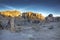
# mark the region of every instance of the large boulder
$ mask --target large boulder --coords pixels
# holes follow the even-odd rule
[[[54,22],[54,19],[53,14],[49,14],[45,19],[46,19],[46,22]]]

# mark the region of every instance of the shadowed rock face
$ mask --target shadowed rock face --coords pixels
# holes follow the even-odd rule
[[[54,17],[46,17],[46,21],[49,22],[54,22]]]
[[[53,14],[50,14],[46,17],[45,18],[46,22],[54,22],[54,19]]]
[[[60,17],[55,17],[55,19],[58,23],[60,21]]]
[[[2,25],[0,23],[0,29],[3,29]]]
[[[45,18],[46,22],[60,22],[60,17],[47,17]]]

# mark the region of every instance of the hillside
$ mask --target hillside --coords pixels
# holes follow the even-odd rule
[[[4,12],[0,12],[0,39],[2,39],[2,40],[60,40],[60,17],[54,17],[53,14],[49,14],[47,17],[45,17],[42,14],[39,14],[39,13],[33,13],[33,12],[24,12],[24,13],[21,13],[17,11],[17,13],[16,13],[16,11],[8,11],[8,12],[7,11],[4,11]],[[11,13],[12,12],[12,13]],[[16,14],[15,13],[16,13]],[[18,13],[18,14],[17,14]],[[18,15],[18,16],[17,16]]]

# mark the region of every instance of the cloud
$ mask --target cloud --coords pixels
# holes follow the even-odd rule
[[[11,10],[16,9],[14,7],[4,4],[0,4],[1,8],[1,9],[6,10]]]

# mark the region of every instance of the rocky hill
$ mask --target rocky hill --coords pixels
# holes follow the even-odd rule
[[[4,11],[0,12],[0,39],[5,40],[60,40],[60,17],[54,17],[53,14],[50,14],[46,17],[45,17],[41,14],[38,13],[28,12],[21,13],[17,11],[18,12],[14,11],[7,11],[9,12],[6,11],[2,12]],[[20,16],[17,16],[17,12],[18,14]],[[16,13],[16,14],[15,15],[15,13]]]
[[[0,22],[2,23],[0,23],[2,26],[3,27],[9,27],[10,26],[10,22],[9,22],[12,16],[13,17],[14,15],[14,24],[15,26],[19,26],[24,25],[24,26],[29,25],[35,25],[33,24],[37,25],[37,24],[41,25],[48,22],[59,22],[60,21],[60,17],[53,17],[53,14],[50,14],[46,17],[45,18],[42,14],[31,12],[26,12],[22,13],[18,11],[14,10],[15,11],[1,11],[0,14]],[[17,16],[17,17],[16,18],[16,16]]]

